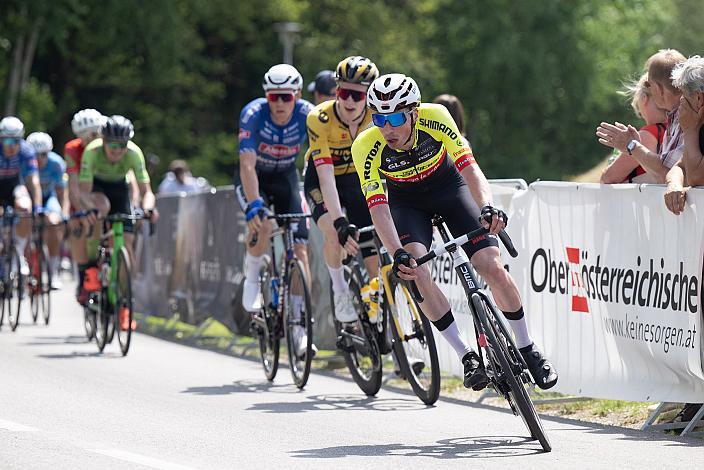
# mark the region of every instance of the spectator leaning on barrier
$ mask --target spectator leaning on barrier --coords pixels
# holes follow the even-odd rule
[[[684,147],[679,122],[678,108],[681,94],[680,90],[673,86],[671,76],[672,72],[677,64],[687,59],[679,52],[672,49],[662,50],[650,57],[646,63],[648,79],[645,85],[649,88],[658,107],[668,110],[667,119],[667,130],[661,148],[660,154],[650,151],[641,141],[639,132],[631,125],[626,125],[617,122],[613,124],[602,122],[596,132],[600,143],[632,156],[647,172],[655,177],[657,182],[664,183],[667,171],[680,160]]]
[[[675,214],[680,214],[684,209],[688,186],[704,185],[704,157],[704,89],[704,58],[694,56],[681,64],[674,70],[672,76],[674,85],[682,91],[681,103],[679,108],[680,120],[684,144],[684,156],[667,174],[667,189],[665,195],[665,201],[667,208]]]
[[[210,186],[207,180],[201,177],[193,177],[186,161],[178,159],[172,161],[169,166],[169,171],[160,184],[158,190],[158,194],[175,194],[186,193],[186,194],[210,190]]]
[[[666,130],[666,111],[658,106],[652,96],[652,92],[648,86],[648,73],[643,73],[638,81],[626,85],[626,89],[622,94],[631,98],[631,106],[637,116],[645,121],[646,125],[640,128],[639,133],[641,143],[650,151],[659,155]],[[624,183],[658,183],[658,177],[649,173],[632,156],[625,153],[620,153],[615,159],[602,173],[600,182],[605,184]]]
[[[337,84],[335,80],[335,73],[330,70],[322,70],[317,74],[315,79],[307,88],[309,92],[313,93],[314,103],[316,105],[326,101],[333,100],[336,98],[336,90]]]

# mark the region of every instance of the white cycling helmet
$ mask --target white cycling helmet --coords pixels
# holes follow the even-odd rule
[[[267,73],[264,76],[262,84],[265,92],[281,89],[292,89],[299,92],[303,86],[303,81],[302,77],[295,67],[288,64],[279,64],[271,67]]]
[[[372,82],[367,92],[367,104],[375,113],[384,114],[390,114],[402,109],[418,106],[421,101],[421,95],[418,87],[413,79],[402,74],[387,74],[379,77]]]
[[[12,116],[8,116],[0,120],[0,138],[22,138],[24,135],[24,125],[21,120],[16,117]]]
[[[33,132],[26,138],[27,142],[31,144],[34,148],[37,153],[44,154],[50,152],[53,148],[53,141],[50,135],[46,133],[42,132]]]
[[[78,111],[73,117],[71,124],[72,130],[75,135],[82,134],[89,131],[98,132],[107,119],[98,111],[91,108]]]

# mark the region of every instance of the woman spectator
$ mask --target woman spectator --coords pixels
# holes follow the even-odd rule
[[[465,120],[465,114],[463,106],[460,100],[455,95],[445,94],[441,94],[434,99],[432,103],[441,104],[446,107],[462,134],[462,136],[466,141]]]
[[[666,132],[666,111],[658,107],[651,94],[648,81],[648,74],[644,73],[637,82],[629,83],[622,94],[631,98],[631,105],[636,115],[645,121],[646,125],[640,128],[639,132],[641,143],[651,151],[660,154],[662,142]],[[630,155],[626,153],[618,153],[616,158],[603,172],[601,176],[601,183],[607,184],[622,183],[662,183],[657,176],[649,173]]]

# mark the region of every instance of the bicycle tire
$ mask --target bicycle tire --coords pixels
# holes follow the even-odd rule
[[[115,289],[116,299],[113,330],[116,331],[121,352],[123,356],[127,355],[130,347],[132,332],[133,308],[131,282],[131,267],[129,255],[126,248],[123,245],[117,254],[117,268]],[[123,309],[127,317],[127,329],[123,328],[122,321]]]
[[[0,329],[1,331],[4,320],[6,307],[5,297],[6,287],[8,283],[8,277],[9,271],[8,269],[10,265],[4,253],[3,252],[1,261],[0,261],[3,265],[0,266],[2,277],[0,280]]]
[[[25,280],[20,270],[20,254],[15,250],[10,250],[12,251],[9,257],[8,272],[8,280],[9,290],[5,290],[5,300],[7,301],[8,313],[8,322],[13,332],[16,330],[19,324],[19,318],[21,310],[22,301],[24,296]]]
[[[110,320],[110,314],[109,310],[111,307],[109,304],[107,293],[107,289],[103,287],[100,291],[96,293],[98,302],[99,310],[95,314],[96,317],[95,332],[94,336],[99,352],[103,352],[106,345],[109,341],[109,335],[108,331]],[[98,269],[104,263],[109,263],[109,259],[103,258],[101,262],[98,263]]]
[[[40,264],[41,268],[40,287],[40,294],[42,314],[45,325],[49,324],[51,309],[51,292],[52,276],[47,246],[44,243],[40,252],[42,261]]]
[[[28,260],[30,272],[27,283],[29,296],[31,314],[33,323],[36,324],[39,315],[39,311],[41,303],[41,291],[42,261],[40,253],[37,248],[37,244],[34,240],[30,242],[28,249]]]
[[[342,349],[343,357],[355,383],[367,396],[375,396],[381,387],[383,377],[382,364],[382,357],[378,343],[376,331],[368,321],[361,319],[366,317],[365,307],[361,295],[361,289],[363,285],[362,276],[358,269],[353,269],[348,266],[344,266],[344,275],[354,296],[354,304],[358,313],[357,330],[362,332],[368,343],[368,352],[352,344]],[[342,325],[335,319],[334,324],[337,332],[342,331]],[[334,295],[331,287],[331,303],[334,317]]]
[[[391,285],[395,308],[390,309],[389,322],[388,326],[392,332],[394,353],[404,376],[411,386],[417,397],[427,405],[433,405],[439,398],[441,381],[438,355],[430,322],[424,315],[406,287],[399,283]],[[419,358],[426,366],[417,373],[410,364]],[[429,364],[430,370],[429,374],[424,373]],[[399,328],[405,337],[401,339]],[[403,308],[401,301],[409,308]]]
[[[544,430],[540,419],[520,377],[514,373],[514,368],[509,362],[510,352],[504,334],[495,322],[501,322],[497,318],[492,322],[489,318],[489,311],[494,317],[497,313],[489,306],[487,300],[474,293],[471,298],[475,311],[491,346],[491,352],[495,357],[502,371],[500,378],[508,388],[510,397],[516,405],[514,409],[522,418],[533,439],[537,439],[545,452],[550,452],[552,448],[549,440]],[[518,367],[522,369],[522,364]]]
[[[95,334],[96,326],[96,313],[87,307],[83,307],[84,313],[84,325],[86,336],[89,341],[93,339]]]
[[[270,258],[266,257],[260,272],[260,283],[262,298],[262,307],[258,315],[263,321],[258,325],[256,330],[258,338],[260,353],[260,357],[266,378],[270,381],[273,381],[278,371],[279,359],[280,340],[277,334],[277,323],[278,312],[273,305],[273,294],[272,289],[273,269]]]
[[[292,259],[289,263],[289,276],[287,280],[288,306],[287,312],[291,313],[294,306],[292,301],[294,290],[302,290],[303,296],[300,315],[300,319],[285,318],[286,331],[287,349],[291,374],[295,385],[300,389],[304,389],[310,374],[312,358],[313,332],[312,309],[309,289],[302,263],[296,259]],[[306,351],[303,358],[299,358],[296,353],[294,329],[296,325],[303,327],[307,336]],[[296,286],[296,277],[299,277],[300,286]]]

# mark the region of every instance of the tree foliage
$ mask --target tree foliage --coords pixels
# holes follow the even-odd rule
[[[540,3],[505,0],[401,0],[342,2],[331,0],[131,0],[111,1],[85,0],[4,0],[0,22],[0,97],[7,102],[17,49],[30,67],[17,92],[16,112],[31,130],[48,130],[59,143],[70,139],[70,117],[79,108],[94,107],[106,114],[125,114],[135,122],[137,144],[161,157],[161,170],[175,157],[189,160],[194,171],[218,183],[229,183],[235,163],[237,117],[242,106],[261,93],[261,75],[282,57],[273,23],[292,20],[304,25],[294,52],[295,63],[308,81],[322,68],[332,69],[347,54],[371,56],[383,73],[400,71],[416,78],[426,101],[445,91],[460,96],[468,113],[468,131],[479,161],[489,176],[555,179],[583,171],[606,153],[594,139],[594,129],[600,120],[636,121],[617,92],[623,81],[639,73],[646,58],[661,47],[677,47],[687,55],[699,52],[698,24],[704,9],[699,0],[546,0]],[[27,46],[37,29],[36,50],[30,55]]]

